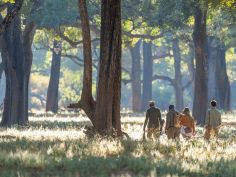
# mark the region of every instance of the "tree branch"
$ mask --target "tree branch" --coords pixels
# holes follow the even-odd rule
[[[164,53],[166,54],[162,54],[158,55],[159,54],[155,55],[152,56],[153,60],[159,59],[167,57],[172,57],[174,56],[169,53]]]
[[[78,45],[83,43],[83,40],[78,41],[74,41],[72,40],[68,37],[63,34],[63,32],[59,29],[61,28],[56,28],[58,29],[54,29],[57,35],[59,35],[59,37],[70,44],[71,46],[76,48]],[[98,38],[94,38],[96,39],[92,39],[91,42],[99,41],[101,39]]]
[[[24,0],[15,0],[15,2],[13,6],[13,10],[12,8],[11,12],[7,13],[6,17],[3,20],[0,25],[0,35],[2,35],[8,27],[16,15],[17,15],[21,8]]]
[[[144,34],[133,34],[130,32],[123,31],[122,34],[131,38],[135,38],[148,39],[153,40],[163,37],[163,34],[156,35]]]
[[[83,66],[83,64],[82,63],[85,61],[83,59],[77,56],[68,54],[63,54],[60,56],[64,57],[69,58],[74,61],[77,60],[76,64],[81,65],[79,66]],[[98,69],[98,66],[94,63],[92,63],[93,67],[96,69]],[[79,63],[77,62],[82,62],[81,64]]]
[[[166,81],[170,83],[170,85],[174,85],[174,79],[171,78],[167,76],[161,75],[154,75],[153,77],[153,81],[156,80],[162,80]]]
[[[183,90],[187,89],[192,83],[193,81],[193,79],[189,81],[182,87],[182,91]]]
[[[0,4],[0,12],[1,12],[7,8],[9,4],[10,3],[2,3],[4,4]]]

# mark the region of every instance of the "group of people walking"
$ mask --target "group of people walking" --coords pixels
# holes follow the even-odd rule
[[[184,110],[180,114],[177,110],[176,112],[174,105],[169,105],[169,110],[167,114],[166,115],[166,120],[162,119],[162,117],[160,109],[155,106],[155,102],[150,100],[149,105],[150,108],[146,111],[146,117],[143,128],[145,134],[145,130],[147,126],[147,137],[150,139],[154,139],[152,138],[158,139],[164,130],[169,140],[170,139],[179,139],[179,138],[181,134],[184,138],[189,139],[196,135],[196,131],[195,129],[196,125],[196,121],[190,113],[190,111],[188,107],[184,108]],[[205,124],[204,129],[205,127],[204,139],[209,140],[211,136],[211,135],[218,136],[219,130],[222,124],[221,115],[220,111],[216,108],[218,103],[214,100],[212,100],[211,103],[211,108],[207,111],[205,120]]]

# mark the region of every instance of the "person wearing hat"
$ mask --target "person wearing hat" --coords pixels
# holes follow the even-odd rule
[[[195,122],[193,117],[191,116],[190,111],[188,107],[185,107],[181,115],[180,116],[179,121],[180,119],[180,123],[181,129],[180,127],[180,132],[183,137],[188,139],[195,135]]]
[[[166,116],[166,122],[165,131],[167,135],[168,139],[179,139],[180,133],[180,128],[179,113],[175,110],[174,105],[169,105],[169,110]]]
[[[220,111],[216,108],[217,104],[218,103],[214,100],[212,100],[211,103],[211,107],[207,112],[205,122],[205,131],[204,138],[207,140],[209,140],[211,136],[212,135],[213,135],[217,137],[219,132],[219,130],[222,124],[221,115]]]
[[[163,123],[162,119],[161,118],[161,112],[159,108],[155,107],[155,102],[153,101],[149,101],[149,108],[146,112],[146,116],[143,128],[144,134],[145,136],[145,130],[147,125],[148,128],[147,133],[147,137],[150,139],[154,138],[157,139],[160,137],[161,131],[161,127]]]

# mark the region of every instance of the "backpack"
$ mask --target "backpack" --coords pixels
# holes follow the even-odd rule
[[[176,128],[180,128],[181,127],[180,122],[180,115],[179,115],[175,113],[174,120],[174,127]]]

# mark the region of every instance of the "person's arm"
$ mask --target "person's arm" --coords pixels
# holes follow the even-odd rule
[[[146,114],[145,123],[144,121],[143,131],[145,131],[146,126],[148,122],[149,116],[149,111],[147,111]]]
[[[221,127],[222,123],[221,112],[219,115],[219,124]]]
[[[206,114],[205,125],[205,126],[209,126],[209,118],[210,120],[209,113],[209,109]]]
[[[195,121],[193,117],[192,122],[193,133],[195,136]]]
[[[170,119],[168,114],[167,112],[166,118],[166,122],[165,131],[167,131],[169,127],[170,121]]]
[[[160,110],[158,110],[158,115],[160,126],[162,121],[162,116]]]

